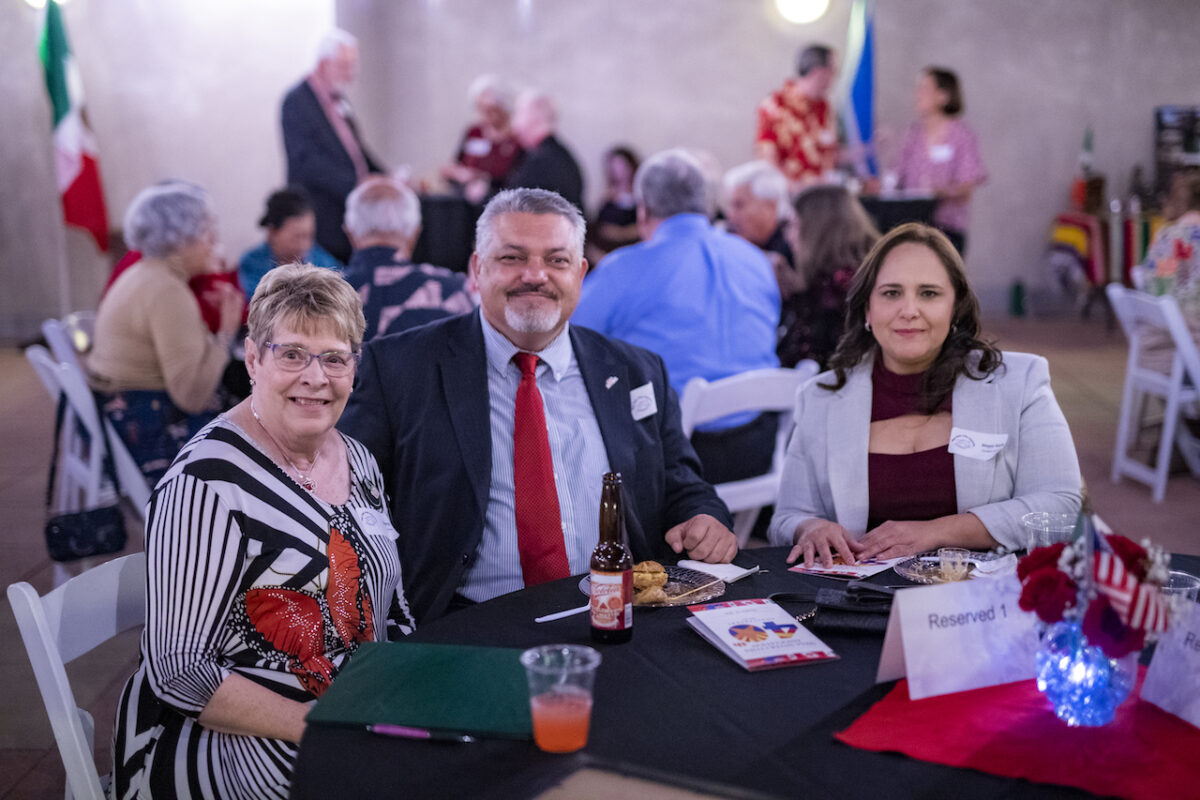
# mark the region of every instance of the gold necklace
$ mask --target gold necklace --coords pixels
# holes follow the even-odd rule
[[[301,471],[291,459],[263,423],[252,401],[250,407],[252,414],[256,421],[299,478],[298,482],[301,487],[310,493],[315,491],[317,484],[311,475],[320,456],[320,448],[316,450],[309,467],[307,475]]]

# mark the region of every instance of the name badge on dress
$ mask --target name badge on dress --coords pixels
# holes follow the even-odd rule
[[[652,383],[648,383],[636,388],[630,392],[632,416],[635,421],[651,416],[657,412],[657,406]]]
[[[386,514],[377,510],[360,507],[354,507],[350,510],[363,533],[369,536],[384,536],[393,541],[398,540],[398,533],[391,524]]]
[[[983,461],[990,460],[1002,451],[1008,439],[1008,434],[987,433],[972,431],[954,426],[951,432],[948,450],[952,454]]]
[[[486,156],[491,152],[492,146],[491,141],[485,138],[470,138],[464,143],[463,150],[465,154],[474,157],[482,157]]]
[[[950,161],[954,155],[954,147],[949,144],[940,144],[929,147],[928,153],[931,163],[945,163]]]

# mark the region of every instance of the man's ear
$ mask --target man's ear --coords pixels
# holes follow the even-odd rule
[[[477,251],[473,251],[469,260],[469,274],[472,278],[477,280],[479,268],[479,257]]]

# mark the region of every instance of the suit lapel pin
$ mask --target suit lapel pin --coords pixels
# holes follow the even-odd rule
[[[618,378],[615,376],[611,376],[606,379],[605,384],[605,389],[610,389],[618,382]]]

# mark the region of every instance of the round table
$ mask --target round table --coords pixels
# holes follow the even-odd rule
[[[483,740],[468,745],[383,738],[358,729],[309,725],[301,745],[292,788],[293,798],[364,797],[533,797],[582,764],[594,762],[643,773],[660,771],[729,787],[721,797],[922,797],[959,795],[979,798],[1087,796],[1074,790],[1024,782],[914,760],[898,755],[857,750],[832,739],[894,685],[874,683],[883,638],[880,634],[818,632],[840,659],[755,673],[746,672],[689,628],[687,607],[636,610],[632,642],[598,647],[604,658],[597,675],[590,741],[582,753],[567,756],[542,754],[531,741]],[[410,640],[523,648],[554,642],[590,643],[586,613],[539,625],[533,618],[584,604],[577,576],[512,593],[420,626]],[[729,585],[722,600],[764,597],[774,592],[810,590],[839,584],[833,580],[788,572],[785,547],[741,551],[735,563],[765,570]],[[1194,573],[1200,570],[1200,557],[1176,557],[1175,564]],[[905,583],[889,570],[870,579],[877,584]],[[793,614],[812,607],[786,602]]]

